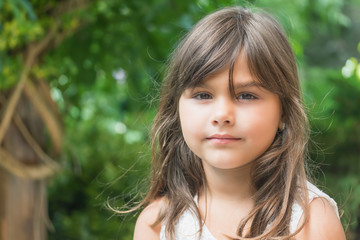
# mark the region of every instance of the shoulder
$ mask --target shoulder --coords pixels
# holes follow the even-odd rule
[[[161,198],[154,201],[147,206],[140,214],[136,222],[134,233],[134,240],[159,240],[160,238],[161,224],[154,225],[162,208],[164,204],[164,200],[165,199]]]
[[[324,240],[345,240],[345,234],[339,218],[333,206],[329,202],[328,200],[322,197],[318,197],[313,199],[309,205],[309,217],[302,230],[296,236],[296,240],[307,240],[311,239]],[[299,225],[303,222],[302,218]]]

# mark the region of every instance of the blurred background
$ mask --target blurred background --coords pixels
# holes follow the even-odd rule
[[[360,239],[360,20],[360,0],[259,0],[247,1],[225,0],[58,0],[0,0],[0,240],[85,239],[110,239],[131,240],[136,214],[119,216],[107,207],[107,202],[117,210],[131,200],[138,200],[145,191],[150,166],[149,132],[157,104],[157,93],[168,57],[181,37],[203,16],[221,7],[236,5],[251,5],[265,9],[276,17],[285,29],[297,58],[306,104],[312,126],[312,139],[310,146],[312,176],[322,189],[336,199],[342,212],[342,220],[348,239]]]

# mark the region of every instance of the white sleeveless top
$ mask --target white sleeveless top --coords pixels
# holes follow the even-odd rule
[[[176,225],[176,229],[175,236],[176,240],[199,240],[199,231],[200,227],[197,219],[195,214],[190,210],[186,210],[180,217]],[[326,194],[320,190],[312,184],[308,182],[307,184],[308,190],[309,199],[309,203],[314,199],[320,197],[326,199],[339,217],[337,205],[335,201]],[[290,233],[294,233],[296,230],[301,217],[303,213],[303,210],[300,205],[295,201],[292,207],[292,213],[290,223]],[[204,224],[200,240],[217,240],[211,233],[208,229],[205,224]],[[161,227],[160,240],[166,240],[165,233],[165,224],[163,223]],[[197,202],[197,197],[195,197],[195,201]]]

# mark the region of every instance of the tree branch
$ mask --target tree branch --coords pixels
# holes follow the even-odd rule
[[[27,179],[38,179],[38,180],[46,178],[51,176],[55,173],[53,169],[45,165],[35,166],[28,166],[20,162],[4,149],[0,147],[0,166],[19,177]]]
[[[28,98],[32,103],[38,111],[49,131],[52,141],[53,144],[56,152],[60,152],[61,147],[62,143],[62,129],[60,124],[52,112],[47,103],[36,90],[32,82],[31,81],[27,81],[24,87],[24,91]]]
[[[28,130],[22,121],[20,117],[16,114],[14,116],[14,121],[19,130],[25,139],[34,151],[43,162],[47,165],[55,170],[59,170],[60,168],[59,164],[48,156],[41,148]]]
[[[14,113],[26,81],[29,75],[31,67],[32,67],[38,55],[54,37],[59,25],[58,21],[48,34],[44,38],[44,39],[36,44],[30,44],[27,51],[25,65],[23,70],[19,81],[15,89],[10,98],[9,102],[5,108],[0,126],[0,145],[2,141],[9,126],[12,117]]]

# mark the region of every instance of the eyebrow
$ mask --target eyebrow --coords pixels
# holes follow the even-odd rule
[[[251,82],[239,83],[235,83],[233,84],[234,88],[241,88],[256,87],[261,88],[263,87],[262,84],[259,83],[254,81],[249,81]]]
[[[243,88],[257,87],[258,88],[264,88],[264,87],[261,83],[254,81],[250,81],[242,83],[237,83],[233,84],[234,89]],[[202,82],[200,82],[200,83],[192,87],[192,88],[201,87],[205,88],[208,86]]]

